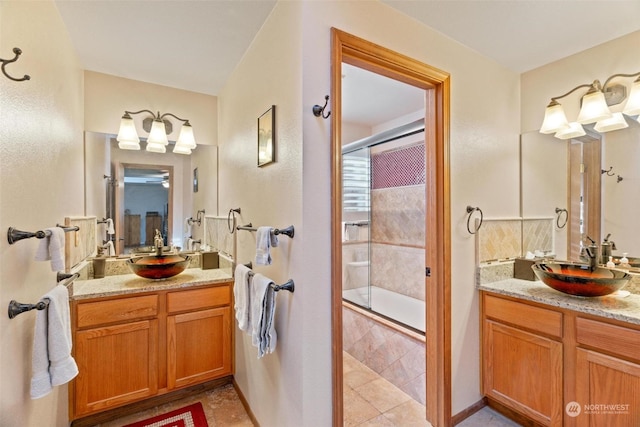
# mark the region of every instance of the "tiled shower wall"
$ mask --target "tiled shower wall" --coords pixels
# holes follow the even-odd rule
[[[425,239],[425,174],[424,145],[414,145],[372,155],[371,224],[371,284],[383,288],[424,301],[425,297],[424,281]]]
[[[343,342],[344,350],[422,404],[426,404],[426,354],[424,341],[413,338],[397,330],[375,320],[371,317],[360,312],[343,306]]]

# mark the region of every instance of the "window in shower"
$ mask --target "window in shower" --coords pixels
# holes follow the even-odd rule
[[[371,171],[369,150],[367,147],[343,155],[343,170],[342,174],[343,192],[343,298],[366,308],[370,308],[369,266],[370,252],[369,226],[370,220],[370,193]]]

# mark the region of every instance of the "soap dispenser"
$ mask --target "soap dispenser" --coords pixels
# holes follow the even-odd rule
[[[623,257],[620,259],[620,263],[619,267],[627,269],[631,267],[630,266],[629,261],[627,257],[627,253],[623,253]]]
[[[606,267],[609,268],[615,268],[615,263],[613,261],[613,257],[611,256],[609,256],[609,259],[607,263],[606,262]]]

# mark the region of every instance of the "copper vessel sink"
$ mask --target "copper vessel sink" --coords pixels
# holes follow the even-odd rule
[[[579,264],[548,262],[534,263],[531,267],[538,278],[546,285],[556,290],[570,295],[588,297],[596,297],[610,294],[622,288],[631,279],[631,275],[621,270],[598,267],[593,268],[588,265]]]
[[[172,255],[160,255],[156,256],[133,257],[128,260],[127,264],[132,271],[137,275],[144,278],[157,280],[169,278],[182,273],[188,266],[191,258],[190,256]]]

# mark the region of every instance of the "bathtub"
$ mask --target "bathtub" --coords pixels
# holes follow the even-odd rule
[[[424,333],[426,329],[425,324],[426,313],[424,301],[404,295],[393,292],[386,289],[375,286],[365,286],[352,289],[343,290],[343,299],[362,306],[368,307],[368,292],[371,291],[370,310],[387,318],[392,319]]]

